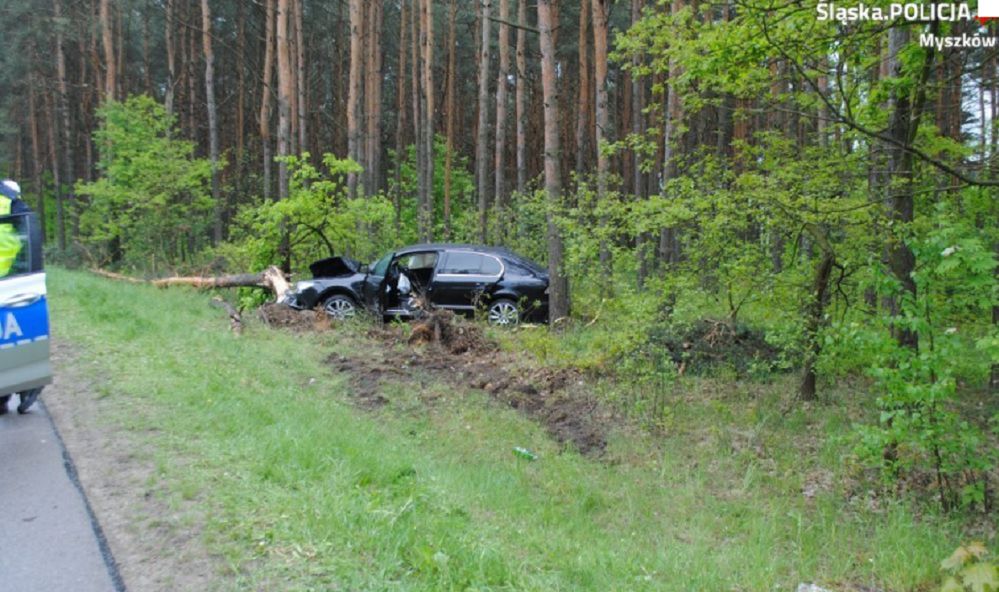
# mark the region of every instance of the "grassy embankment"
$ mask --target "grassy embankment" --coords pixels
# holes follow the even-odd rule
[[[605,456],[595,460],[560,450],[537,424],[477,393],[431,384],[433,404],[423,404],[414,389],[388,387],[389,405],[372,412],[351,405],[346,377],[332,373],[322,362],[332,352],[355,357],[374,345],[356,329],[342,328],[319,335],[295,336],[251,324],[241,338],[230,334],[223,312],[209,306],[207,295],[109,282],[83,273],[52,269],[49,280],[55,338],[71,342],[86,361],[77,371],[114,377],[102,390],[118,409],[106,421],[150,442],[157,478],[181,510],[206,516],[205,541],[233,570],[219,578],[224,588],[392,590],[793,590],[798,582],[813,581],[838,590],[864,585],[889,590],[926,590],[936,580],[938,563],[961,539],[957,523],[913,511],[903,503],[847,501],[844,459],[850,448],[839,436],[849,431],[852,395],[845,386],[831,395],[837,404],[782,413],[793,385],[780,378],[770,385],[690,379],[667,398],[671,412],[663,434],[654,438],[629,430],[615,430]],[[510,454],[515,445],[538,451],[541,460],[529,463]]]

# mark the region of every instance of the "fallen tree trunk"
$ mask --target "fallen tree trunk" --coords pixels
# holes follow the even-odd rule
[[[202,289],[250,287],[270,290],[274,294],[276,302],[280,302],[291,289],[291,285],[278,267],[270,266],[262,272],[254,274],[240,274],[220,276],[178,276],[146,281],[99,269],[93,269],[92,272],[103,277],[134,283],[148,283],[161,288],[165,288],[173,286],[189,286]]]

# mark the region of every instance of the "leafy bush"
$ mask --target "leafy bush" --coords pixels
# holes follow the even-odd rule
[[[96,112],[101,123],[93,137],[100,152],[98,167],[102,176],[93,182],[77,184],[80,229],[82,241],[89,249],[91,259],[98,265],[113,263],[156,272],[160,267],[174,268],[182,263],[190,263],[205,246],[214,203],[208,190],[211,168],[209,160],[194,158],[194,143],[178,139],[174,117],[167,113],[164,107],[147,96],[134,96],[123,102],[108,101]]]

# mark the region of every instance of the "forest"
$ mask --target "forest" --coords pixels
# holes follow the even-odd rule
[[[997,21],[928,19],[853,20],[813,1],[746,0],[0,0],[3,51],[0,72],[0,172],[21,182],[25,199],[45,222],[48,261],[149,277],[257,271],[273,264],[301,276],[311,261],[336,254],[371,262],[390,248],[428,241],[503,245],[547,265],[551,278],[550,328],[524,345],[561,364],[628,377],[638,393],[650,392],[685,372],[690,340],[757,335],[767,354],[734,370],[757,377],[794,373],[789,405],[810,405],[841,380],[858,379],[868,417],[851,428],[858,458],[885,490],[914,492],[944,512],[994,513],[999,455],[999,129],[993,116],[999,102],[999,48],[992,47]],[[664,407],[637,396],[627,403],[653,425],[663,422]],[[943,40],[980,39],[963,47]]]

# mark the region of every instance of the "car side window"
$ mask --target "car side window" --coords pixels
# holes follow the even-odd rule
[[[443,265],[440,273],[454,275],[472,275],[479,274],[482,263],[482,256],[478,254],[469,252],[449,252]]]
[[[491,256],[486,255],[481,257],[482,261],[479,273],[483,275],[495,276],[501,274],[503,268],[499,260]]]
[[[40,251],[34,243],[40,243],[40,237],[33,237],[29,238],[33,231],[37,234],[37,228],[32,229],[32,217],[22,214],[0,217],[0,278],[4,278],[41,271],[41,260]]]

